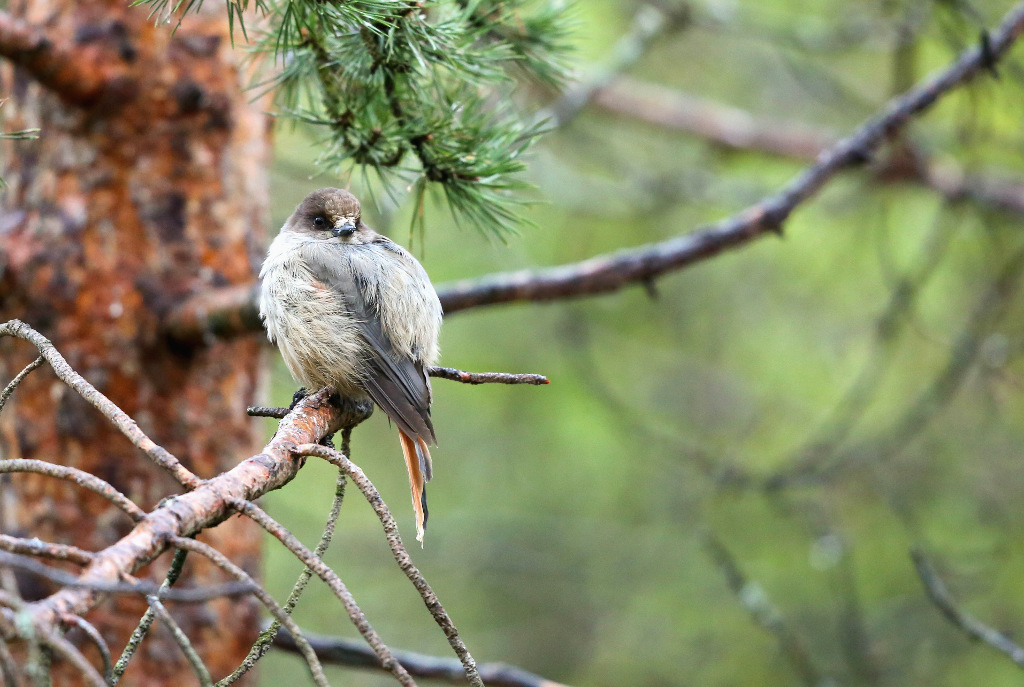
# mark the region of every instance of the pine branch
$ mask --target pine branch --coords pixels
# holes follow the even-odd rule
[[[317,0],[255,0],[254,8],[267,16],[268,31],[253,43],[256,52],[273,58],[280,68],[262,87],[274,92],[283,115],[321,128],[325,134],[319,165],[347,177],[357,168],[381,178],[392,196],[399,182],[413,190],[416,218],[421,218],[427,189],[440,189],[457,221],[467,221],[482,231],[502,236],[520,222],[521,190],[527,186],[518,176],[525,168],[521,156],[542,131],[507,105],[516,73],[547,84],[558,84],[565,72],[568,30],[565,12],[557,2],[536,3],[523,0],[374,0],[328,3]],[[203,0],[137,0],[162,17],[197,11]],[[249,0],[227,0],[229,19],[240,23]]]
[[[1024,29],[1024,3],[1019,3],[1004,17],[999,27],[991,33],[985,50],[979,45],[966,50],[956,61],[906,93],[890,101],[883,110],[865,122],[848,137],[822,150],[814,162],[776,193],[718,223],[667,240],[556,267],[495,274],[437,287],[446,316],[464,309],[513,302],[542,302],[613,292],[631,285],[648,283],[664,275],[746,245],[759,238],[778,232],[789,215],[813,196],[842,171],[862,165],[885,140],[947,95],[1002,59]],[[250,287],[196,296],[182,304],[166,318],[164,331],[188,345],[200,344],[204,338],[220,336],[228,337],[259,331],[257,287]],[[959,194],[1006,209],[1015,209],[1015,189],[997,187],[986,192],[976,186],[960,188],[938,170],[932,170],[929,183],[947,194]],[[202,304],[217,301],[220,308],[208,309]]]

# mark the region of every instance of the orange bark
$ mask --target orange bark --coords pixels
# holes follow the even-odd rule
[[[21,318],[53,340],[71,364],[200,477],[210,477],[259,450],[258,425],[245,416],[245,405],[258,398],[261,380],[260,343],[256,337],[217,342],[198,350],[179,350],[160,332],[160,321],[177,303],[210,287],[251,284],[260,255],[267,208],[268,121],[242,90],[246,78],[230,42],[222,3],[210,3],[173,33],[169,24],[154,25],[145,8],[132,8],[123,0],[15,0],[8,11],[37,28],[87,72],[90,99],[59,97],[62,72],[30,73],[40,58],[0,68],[0,95],[11,99],[0,110],[5,129],[42,128],[40,140],[3,143],[0,174],[11,187],[0,193],[0,319]],[[154,467],[93,409],[41,368],[28,377],[0,417],[0,456],[12,458],[37,458],[73,466],[104,478],[145,508],[181,488]],[[106,501],[61,482],[37,475],[13,475],[3,495],[18,499],[5,531],[98,550],[126,533],[130,523],[112,514]],[[255,605],[235,599],[202,606],[178,606],[171,609],[217,678],[236,667],[258,629]],[[154,631],[124,677],[123,685],[178,685],[187,665],[166,632]],[[234,517],[204,536],[250,573],[259,572],[259,535],[249,523]],[[146,607],[143,600],[119,597],[97,607],[89,616],[118,651]],[[0,343],[0,377],[7,380],[35,355],[22,341]],[[197,560],[185,565],[193,583],[222,581],[220,573]],[[52,590],[33,580],[26,593],[45,594]],[[166,557],[151,566],[157,579],[166,567]],[[57,684],[77,684],[64,673]]]

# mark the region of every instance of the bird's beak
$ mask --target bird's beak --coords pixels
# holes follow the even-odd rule
[[[347,237],[352,235],[356,230],[356,225],[351,221],[346,221],[341,225],[336,224],[333,229],[332,232],[335,237]]]

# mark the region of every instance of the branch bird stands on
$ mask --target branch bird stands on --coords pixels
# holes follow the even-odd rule
[[[311,552],[252,501],[288,483],[302,466],[296,455],[318,456],[339,468],[339,480],[352,479],[377,515],[397,564],[418,592],[462,664],[465,678],[476,687],[484,685],[474,660],[436,594],[415,566],[401,541],[394,518],[369,479],[348,456],[316,444],[329,433],[341,430],[345,450],[350,429],[369,416],[369,402],[331,403],[329,388],[307,396],[283,419],[275,436],[263,450],[224,473],[203,481],[183,467],[176,458],[145,435],[135,421],[74,370],[48,339],[20,320],[0,324],[0,336],[29,341],[60,380],[95,407],[149,459],[178,479],[186,492],[162,501],[148,513],[102,479],[69,467],[28,459],[0,460],[0,472],[30,472],[72,482],[111,501],[135,523],[133,529],[107,548],[97,551],[0,534],[0,563],[49,578],[61,587],[55,594],[28,604],[0,591],[0,671],[13,676],[18,667],[4,659],[5,641],[17,640],[55,652],[70,662],[91,685],[107,684],[77,649],[54,632],[64,625],[84,626],[81,617],[112,593],[145,595],[151,604],[117,663],[109,671],[115,678],[124,671],[155,619],[164,618],[161,601],[197,603],[213,597],[252,594],[296,642],[318,687],[328,685],[318,658],[289,612],[247,573],[214,548],[191,537],[237,513],[249,517],[281,541],[311,572],[327,583],[370,648],[376,662],[404,685],[415,685],[414,679],[381,639],[336,572],[323,562],[321,548]],[[186,551],[202,556],[235,581],[224,584],[172,591]],[[430,374],[472,383],[548,383],[539,375],[480,374],[429,368]],[[178,550],[171,570],[159,588],[131,576],[171,549]],[[217,684],[229,684],[252,668],[263,652],[258,641],[251,656],[232,675]],[[15,393],[21,381],[41,365],[33,362],[3,389],[4,399]],[[42,565],[36,558],[64,561],[82,567],[77,574]],[[182,652],[195,653],[186,636],[176,635]],[[206,678],[202,666],[193,662],[194,671]],[[108,672],[108,651],[104,651],[104,673]],[[331,512],[337,516],[338,497]]]

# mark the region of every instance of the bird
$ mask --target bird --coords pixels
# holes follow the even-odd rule
[[[432,393],[428,371],[438,361],[442,306],[424,268],[411,253],[363,223],[359,200],[345,189],[325,188],[310,193],[295,209],[271,244],[260,272],[260,315],[270,340],[276,344],[292,377],[310,391],[330,387],[341,397],[372,400],[396,425],[409,476],[417,538],[422,546],[428,515],[425,485],[433,475],[429,447],[437,444],[431,417]]]

